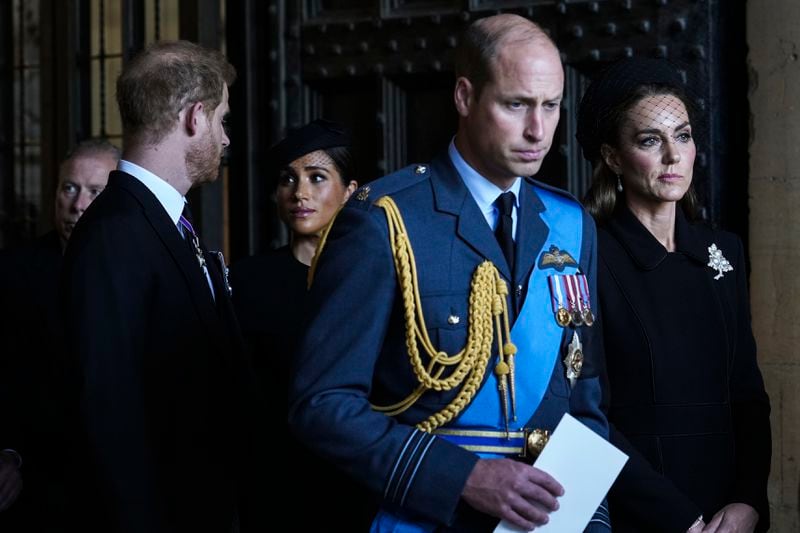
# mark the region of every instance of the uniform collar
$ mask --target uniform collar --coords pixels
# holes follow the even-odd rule
[[[606,228],[621,244],[637,265],[644,270],[652,270],[658,267],[668,255],[668,251],[647,229],[623,203],[615,211]],[[689,223],[679,205],[676,211],[675,226],[676,253],[681,253],[694,260],[701,263],[706,263],[708,259],[707,247],[696,227]]]
[[[494,227],[493,222],[497,215],[494,203],[501,194],[505,191],[480,174],[464,160],[455,145],[453,137],[448,149],[448,154],[452,163],[486,219],[490,227]],[[508,190],[514,193],[515,207],[519,208],[521,180],[518,176]]]

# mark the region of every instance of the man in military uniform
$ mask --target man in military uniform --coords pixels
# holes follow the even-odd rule
[[[554,478],[529,465],[535,449],[568,411],[600,435],[607,436],[607,422],[600,409],[600,342],[594,339],[592,300],[595,283],[595,230],[591,219],[571,196],[531,180],[551,146],[560,113],[564,77],[558,50],[541,28],[520,16],[499,15],[474,22],[466,32],[457,54],[454,99],[460,117],[458,131],[447,152],[426,165],[413,165],[361,188],[340,213],[318,254],[311,291],[308,328],[298,354],[290,402],[290,423],[307,445],[354,477],[379,499],[381,508],[372,526],[378,531],[490,531],[501,517],[526,530],[546,523],[564,490]],[[588,527],[593,531],[608,530],[607,510],[602,505]]]

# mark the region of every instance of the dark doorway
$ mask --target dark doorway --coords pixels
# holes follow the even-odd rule
[[[549,32],[562,51],[566,72],[566,92],[557,139],[538,178],[582,196],[590,180],[590,170],[582,158],[574,138],[576,106],[588,80],[607,63],[621,57],[634,55],[666,57],[682,66],[706,125],[699,132],[695,182],[705,205],[704,217],[745,234],[747,136],[745,49],[743,39],[744,7],[741,3],[700,0],[515,1],[511,0],[283,0],[265,4],[254,1],[236,2],[239,10],[229,7],[229,52],[237,65],[247,65],[246,82],[235,88],[232,100],[243,99],[249,114],[236,120],[233,146],[239,145],[250,155],[232,163],[237,170],[232,186],[232,231],[235,256],[262,250],[282,237],[269,202],[268,182],[258,157],[286,131],[318,116],[340,121],[353,129],[361,181],[368,181],[413,162],[424,162],[447,145],[455,130],[456,119],[452,101],[452,55],[462,29],[477,17],[510,11],[535,20]]]

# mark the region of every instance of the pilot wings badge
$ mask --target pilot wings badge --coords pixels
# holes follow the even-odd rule
[[[559,272],[563,271],[566,266],[578,267],[577,261],[573,258],[569,252],[560,250],[556,245],[551,245],[548,251],[543,252],[540,256],[538,265],[540,269],[553,268]]]

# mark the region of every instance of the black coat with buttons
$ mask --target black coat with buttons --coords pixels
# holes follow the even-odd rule
[[[738,502],[750,504],[761,516],[756,531],[765,531],[770,523],[766,490],[771,450],[769,402],[757,363],[756,348],[751,329],[746,269],[742,244],[736,235],[689,223],[678,208],[675,233],[676,252],[668,252],[628,209],[622,206],[598,232],[599,252],[598,280],[608,372],[607,398],[612,441],[631,457],[609,495],[614,532],[685,532],[701,513],[707,521],[726,504]],[[711,244],[716,245],[733,269],[722,273],[709,266]]]

